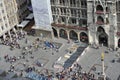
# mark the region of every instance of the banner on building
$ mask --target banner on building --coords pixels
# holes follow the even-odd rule
[[[39,0],[32,0],[32,5],[33,11],[35,22],[35,26],[38,27],[40,28],[38,29],[48,30],[48,31],[52,30],[51,24],[52,22],[52,15],[51,11],[50,0],[41,0],[43,1]]]

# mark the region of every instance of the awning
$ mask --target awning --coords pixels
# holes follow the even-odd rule
[[[33,13],[29,14],[25,19],[31,19],[29,20],[33,19],[34,15],[33,17]]]
[[[19,27],[24,28],[30,21],[25,20],[23,21],[19,24],[16,26]]]

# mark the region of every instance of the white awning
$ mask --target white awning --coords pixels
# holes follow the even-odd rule
[[[19,24],[16,26],[19,27],[24,28],[30,21],[25,20],[23,21]]]
[[[29,14],[25,19],[31,19],[29,20],[33,19],[34,15],[33,17],[33,13]]]

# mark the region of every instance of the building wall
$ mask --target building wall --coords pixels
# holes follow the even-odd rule
[[[88,7],[87,5],[88,12],[87,10],[88,20],[87,18],[88,24],[87,22],[88,26],[88,29],[89,43],[94,44],[100,45],[100,35],[103,35],[107,37],[107,41],[106,42],[108,47],[115,49],[118,48],[118,44],[119,36],[118,37],[119,31],[118,33],[119,29],[119,7],[120,1],[119,3],[118,1],[116,6],[116,2],[111,0],[111,1],[106,2],[101,0],[100,1],[88,0],[87,3]],[[99,30],[100,28],[103,29],[104,32],[99,32],[98,28]]]
[[[53,20],[53,24],[52,25],[55,31],[56,29],[58,36],[58,37],[62,34],[64,34],[60,31],[63,30],[64,30],[65,34],[68,34],[66,35],[68,40],[72,37],[73,37],[72,39],[75,40],[73,39],[75,36],[72,34],[78,35],[76,36],[77,40],[80,40],[80,34],[81,30],[83,33],[84,31],[87,32],[87,1],[85,0],[51,0],[51,7]]]
[[[8,32],[12,29],[18,24],[20,23],[18,22],[20,22],[29,14],[29,10],[27,8],[27,1],[25,0],[0,0],[0,36],[1,36]]]
[[[16,9],[15,11],[14,7],[15,9],[13,0],[8,1],[4,0],[1,0],[0,5],[0,24],[1,22],[0,27],[1,25],[0,29],[1,27],[0,36],[4,34],[12,28],[17,24],[16,15]]]
[[[82,26],[82,27],[86,26],[87,20],[87,5],[86,0],[51,0],[51,7],[53,19],[54,22],[62,24],[66,24],[76,26]]]
[[[10,1],[4,0],[5,10],[6,12],[5,13],[7,17],[9,26],[12,28],[17,24],[18,24],[17,15],[17,5],[15,1],[16,0],[8,0]]]
[[[28,8],[28,6],[30,2],[30,0],[29,1],[27,0],[15,0],[17,9],[17,14],[18,22],[24,21],[23,20],[24,18],[30,14],[30,12]]]
[[[72,30],[74,30],[78,35],[76,35],[80,38],[81,36],[79,37],[79,33],[77,32],[85,31],[77,28],[76,27],[76,26],[83,27],[88,27],[86,33],[87,31],[88,39],[90,40],[88,40],[90,44],[101,45],[105,42],[106,43],[105,46],[115,49],[118,48],[118,44],[120,44],[120,41],[118,41],[120,36],[120,32],[119,29],[120,29],[119,25],[120,23],[120,19],[119,15],[120,15],[119,9],[120,5],[120,1],[114,1],[110,0],[106,2],[103,0],[98,0],[100,1],[94,0],[86,0],[88,1],[82,0],[51,0],[51,8],[52,12],[53,20],[54,23],[52,25],[54,29],[57,33],[58,35],[62,33],[60,33],[61,28],[65,30],[67,34],[67,39],[69,39],[71,29]],[[97,7],[100,8],[101,5],[103,10],[102,13],[97,10]],[[103,32],[99,32],[100,27],[102,30],[103,28]],[[99,39],[105,38],[101,44],[101,42],[102,40]]]

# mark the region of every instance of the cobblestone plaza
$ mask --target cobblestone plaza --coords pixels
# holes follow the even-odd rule
[[[24,55],[24,58],[22,58],[22,53],[25,51],[21,50],[24,48],[22,47],[26,47],[33,43],[38,37],[30,36],[27,35],[26,37],[20,40],[19,39],[20,46],[21,44],[21,49],[18,49],[16,48],[12,50],[11,51],[10,47],[2,44],[0,46],[1,51],[0,54],[0,69],[3,70],[4,70],[9,73],[9,71],[12,64],[15,68],[14,74],[15,72],[18,76],[22,70],[23,72],[23,77],[27,76],[25,71],[26,67],[35,67],[35,70],[39,73],[44,73],[46,70],[47,69],[50,74],[53,72],[57,72],[58,70],[53,67],[53,64],[57,61],[59,57],[63,56],[66,57],[63,55],[67,54],[66,50],[72,46],[74,44],[78,45],[77,44],[79,43],[75,43],[72,41],[71,40],[69,44],[67,40],[60,38],[62,39],[59,39],[55,38],[54,40],[44,39],[45,40],[53,42],[57,42],[57,46],[59,46],[59,47],[58,51],[57,51],[53,49],[53,50],[49,48],[44,49],[43,46],[44,46],[43,42],[41,42],[39,48],[37,49],[33,49],[33,51],[32,53],[28,53]],[[119,67],[120,66],[119,59],[120,58],[119,53],[120,51],[111,51],[106,47],[103,46],[98,49],[93,48],[92,46],[88,45],[88,47],[81,53],[83,53],[80,57],[79,55],[78,59],[74,62],[80,64],[82,67],[82,72],[89,72],[95,74],[95,77],[96,79],[101,76],[102,72],[101,54],[103,51],[105,54],[105,61],[104,59],[105,65],[105,70],[106,76],[110,78],[112,80],[117,80],[120,74]],[[4,59],[5,55],[7,55],[12,58],[15,57],[16,57],[16,61],[10,62],[9,62]],[[40,66],[36,65],[37,60],[38,61],[43,65]],[[83,44],[79,44],[80,48],[81,47],[85,46]],[[27,43],[26,44],[26,39],[28,39]],[[39,38],[40,39],[42,40],[43,39]],[[77,50],[78,52],[80,51],[78,50]]]

